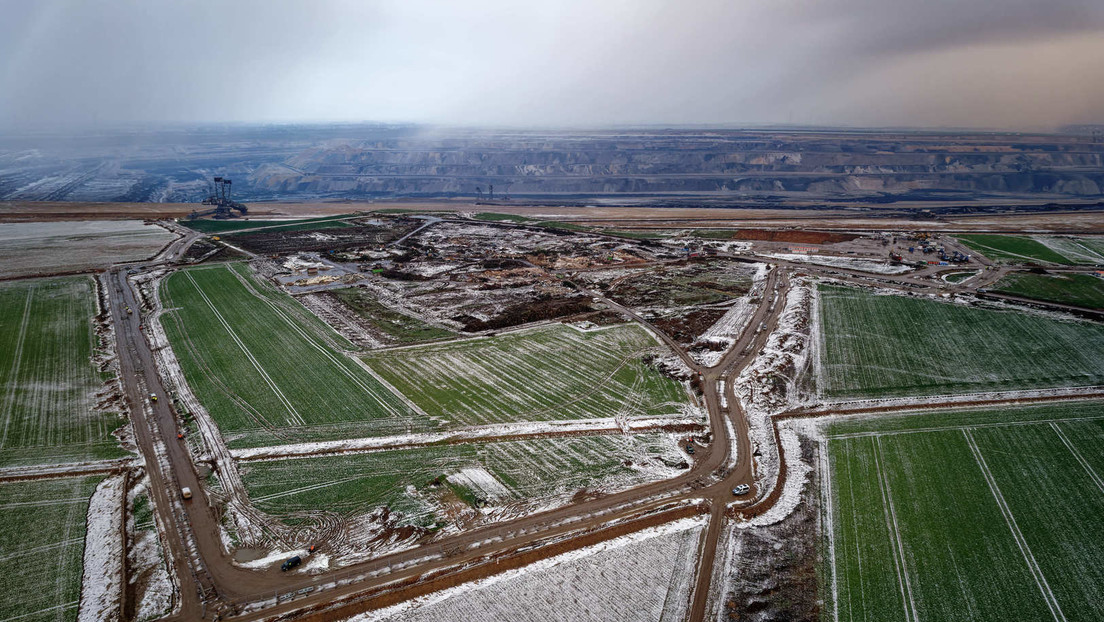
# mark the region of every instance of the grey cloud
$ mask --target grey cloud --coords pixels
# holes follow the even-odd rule
[[[562,0],[554,2],[393,0],[237,1],[41,0],[0,0],[0,127],[94,127],[116,123],[380,120],[496,125],[562,125],[728,123],[890,123],[991,122],[987,102],[1005,96],[1034,99],[1006,122],[1041,126],[1102,120],[1104,108],[1090,96],[1104,89],[1104,3],[1079,0],[776,0],[699,0],[662,2],[657,0]],[[1047,83],[1053,93],[1033,94],[1019,83],[1040,76],[1032,55],[1063,46],[1078,52]],[[911,94],[906,113],[893,69],[922,67],[932,87]],[[1008,79],[981,90],[960,78],[961,68],[995,65]],[[999,58],[976,48],[1007,45]],[[1069,41],[1097,33],[1098,44]],[[956,96],[973,87],[970,99]]]

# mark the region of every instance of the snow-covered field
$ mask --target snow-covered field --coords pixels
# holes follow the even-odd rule
[[[499,335],[490,339],[474,339],[385,351],[363,357],[369,367],[432,418],[453,424],[472,425],[513,422],[667,415],[681,411],[688,398],[683,385],[660,375],[641,360],[645,355],[663,351],[653,335],[637,326],[621,325],[585,331],[561,324],[551,324]]]
[[[784,253],[769,253],[764,256],[790,261],[806,263],[825,266],[850,269],[879,274],[901,274],[913,271],[912,267],[890,263],[885,261],[837,256]]]
[[[117,262],[142,260],[153,256],[177,236],[158,226],[145,224],[139,220],[93,221],[14,223],[0,223],[0,276],[9,277],[72,271],[104,269]]]
[[[413,622],[450,620],[475,622],[509,620],[539,620],[547,622],[635,622],[676,621],[685,618],[701,532],[704,527],[704,519],[692,518],[617,538],[604,543],[555,557],[521,568],[375,612],[351,618],[346,622]]]

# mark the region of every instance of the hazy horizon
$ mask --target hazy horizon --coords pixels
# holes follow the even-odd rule
[[[832,0],[820,3],[703,1],[683,3],[617,0],[595,4],[576,0],[538,5],[485,1],[460,4],[428,1],[216,2],[209,0],[176,4],[115,0],[93,3],[53,0],[32,3],[0,0],[0,128],[10,131],[68,131],[205,125],[396,123],[457,128],[558,129],[717,127],[721,128],[972,129],[1048,131],[1067,125],[1104,123],[1104,3],[1083,0],[935,1],[919,4],[902,0]]]

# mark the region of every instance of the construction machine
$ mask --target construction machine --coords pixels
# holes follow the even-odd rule
[[[216,176],[213,180],[213,186],[211,194],[201,202],[205,206],[212,206],[212,209],[201,211],[194,210],[189,216],[189,221],[205,216],[211,216],[216,219],[237,218],[239,212],[244,216],[247,212],[247,208],[244,204],[231,200],[232,179]]]

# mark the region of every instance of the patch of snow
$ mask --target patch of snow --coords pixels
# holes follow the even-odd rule
[[[329,555],[322,553],[315,553],[309,557],[303,567],[304,570],[309,572],[324,571],[330,569],[330,559]]]
[[[134,614],[134,620],[152,620],[160,617],[173,606],[176,589],[163,563],[160,542],[155,531],[146,531],[137,535],[132,552],[138,568],[152,568]]]
[[[235,460],[265,460],[315,456],[319,454],[358,453],[428,445],[449,441],[475,440],[509,436],[538,435],[553,435],[563,433],[600,432],[624,433],[641,432],[658,428],[689,425],[703,425],[705,418],[704,412],[698,407],[687,404],[680,406],[681,415],[622,418],[606,418],[559,421],[505,423],[471,427],[445,432],[415,433],[382,437],[372,437],[331,441],[308,442],[264,447],[233,449],[229,451]]]
[[[458,620],[477,621],[535,619],[566,622],[619,620],[630,621],[680,620],[686,614],[700,533],[705,525],[704,517],[694,517],[619,537],[599,544],[546,559],[524,567],[421,597],[401,604],[350,618],[347,622]]]
[[[715,350],[698,348],[691,350],[691,355],[700,363],[710,367],[719,363],[726,350],[732,346],[743,332],[758,308],[758,300],[763,296],[763,287],[771,267],[764,263],[756,263],[751,286],[748,293],[736,300],[724,315],[720,318],[696,340],[695,346],[705,344],[723,346],[723,350]]]
[[[803,491],[812,467],[801,459],[801,449],[800,442],[797,432],[786,425],[781,425],[779,431],[779,436],[783,450],[787,473],[781,494],[777,501],[765,512],[749,520],[737,522],[736,526],[742,529],[768,526],[776,523],[789,516],[801,501]]]
[[[177,589],[166,567],[165,558],[159,535],[162,526],[155,521],[156,530],[138,530],[132,513],[127,518],[128,531],[131,535],[133,543],[128,558],[128,573],[133,590],[140,575],[145,575],[145,580],[138,597],[133,619],[139,621],[160,618],[173,607],[176,597]],[[127,507],[133,508],[136,499],[140,496],[145,495],[149,485],[149,478],[144,476],[128,493]],[[150,503],[156,516],[156,501],[150,496],[146,496]]]
[[[240,567],[252,569],[263,569],[277,564],[281,564],[288,559],[294,556],[299,556],[304,559],[308,554],[307,549],[295,549],[291,550],[273,550],[267,555],[258,559],[242,562],[234,561],[233,563]]]
[[[487,499],[499,499],[511,496],[510,491],[492,474],[481,467],[469,467],[461,470],[457,473],[447,476],[450,481],[480,493]]]
[[[120,602],[123,585],[123,548],[119,542],[123,527],[123,505],[126,491],[122,474],[107,478],[99,484],[92,496],[88,507],[83,566],[83,573],[78,622],[93,622],[117,620],[121,617]]]
[[[323,269],[328,268],[326,264],[319,261],[308,258],[301,255],[292,255],[285,260],[282,265],[286,269],[292,271],[301,271],[310,268],[318,268]]]
[[[789,261],[814,264],[830,267],[843,268],[879,274],[901,274],[913,271],[913,267],[870,259],[855,258],[825,255],[814,255],[783,253],[768,253],[763,256]]]

